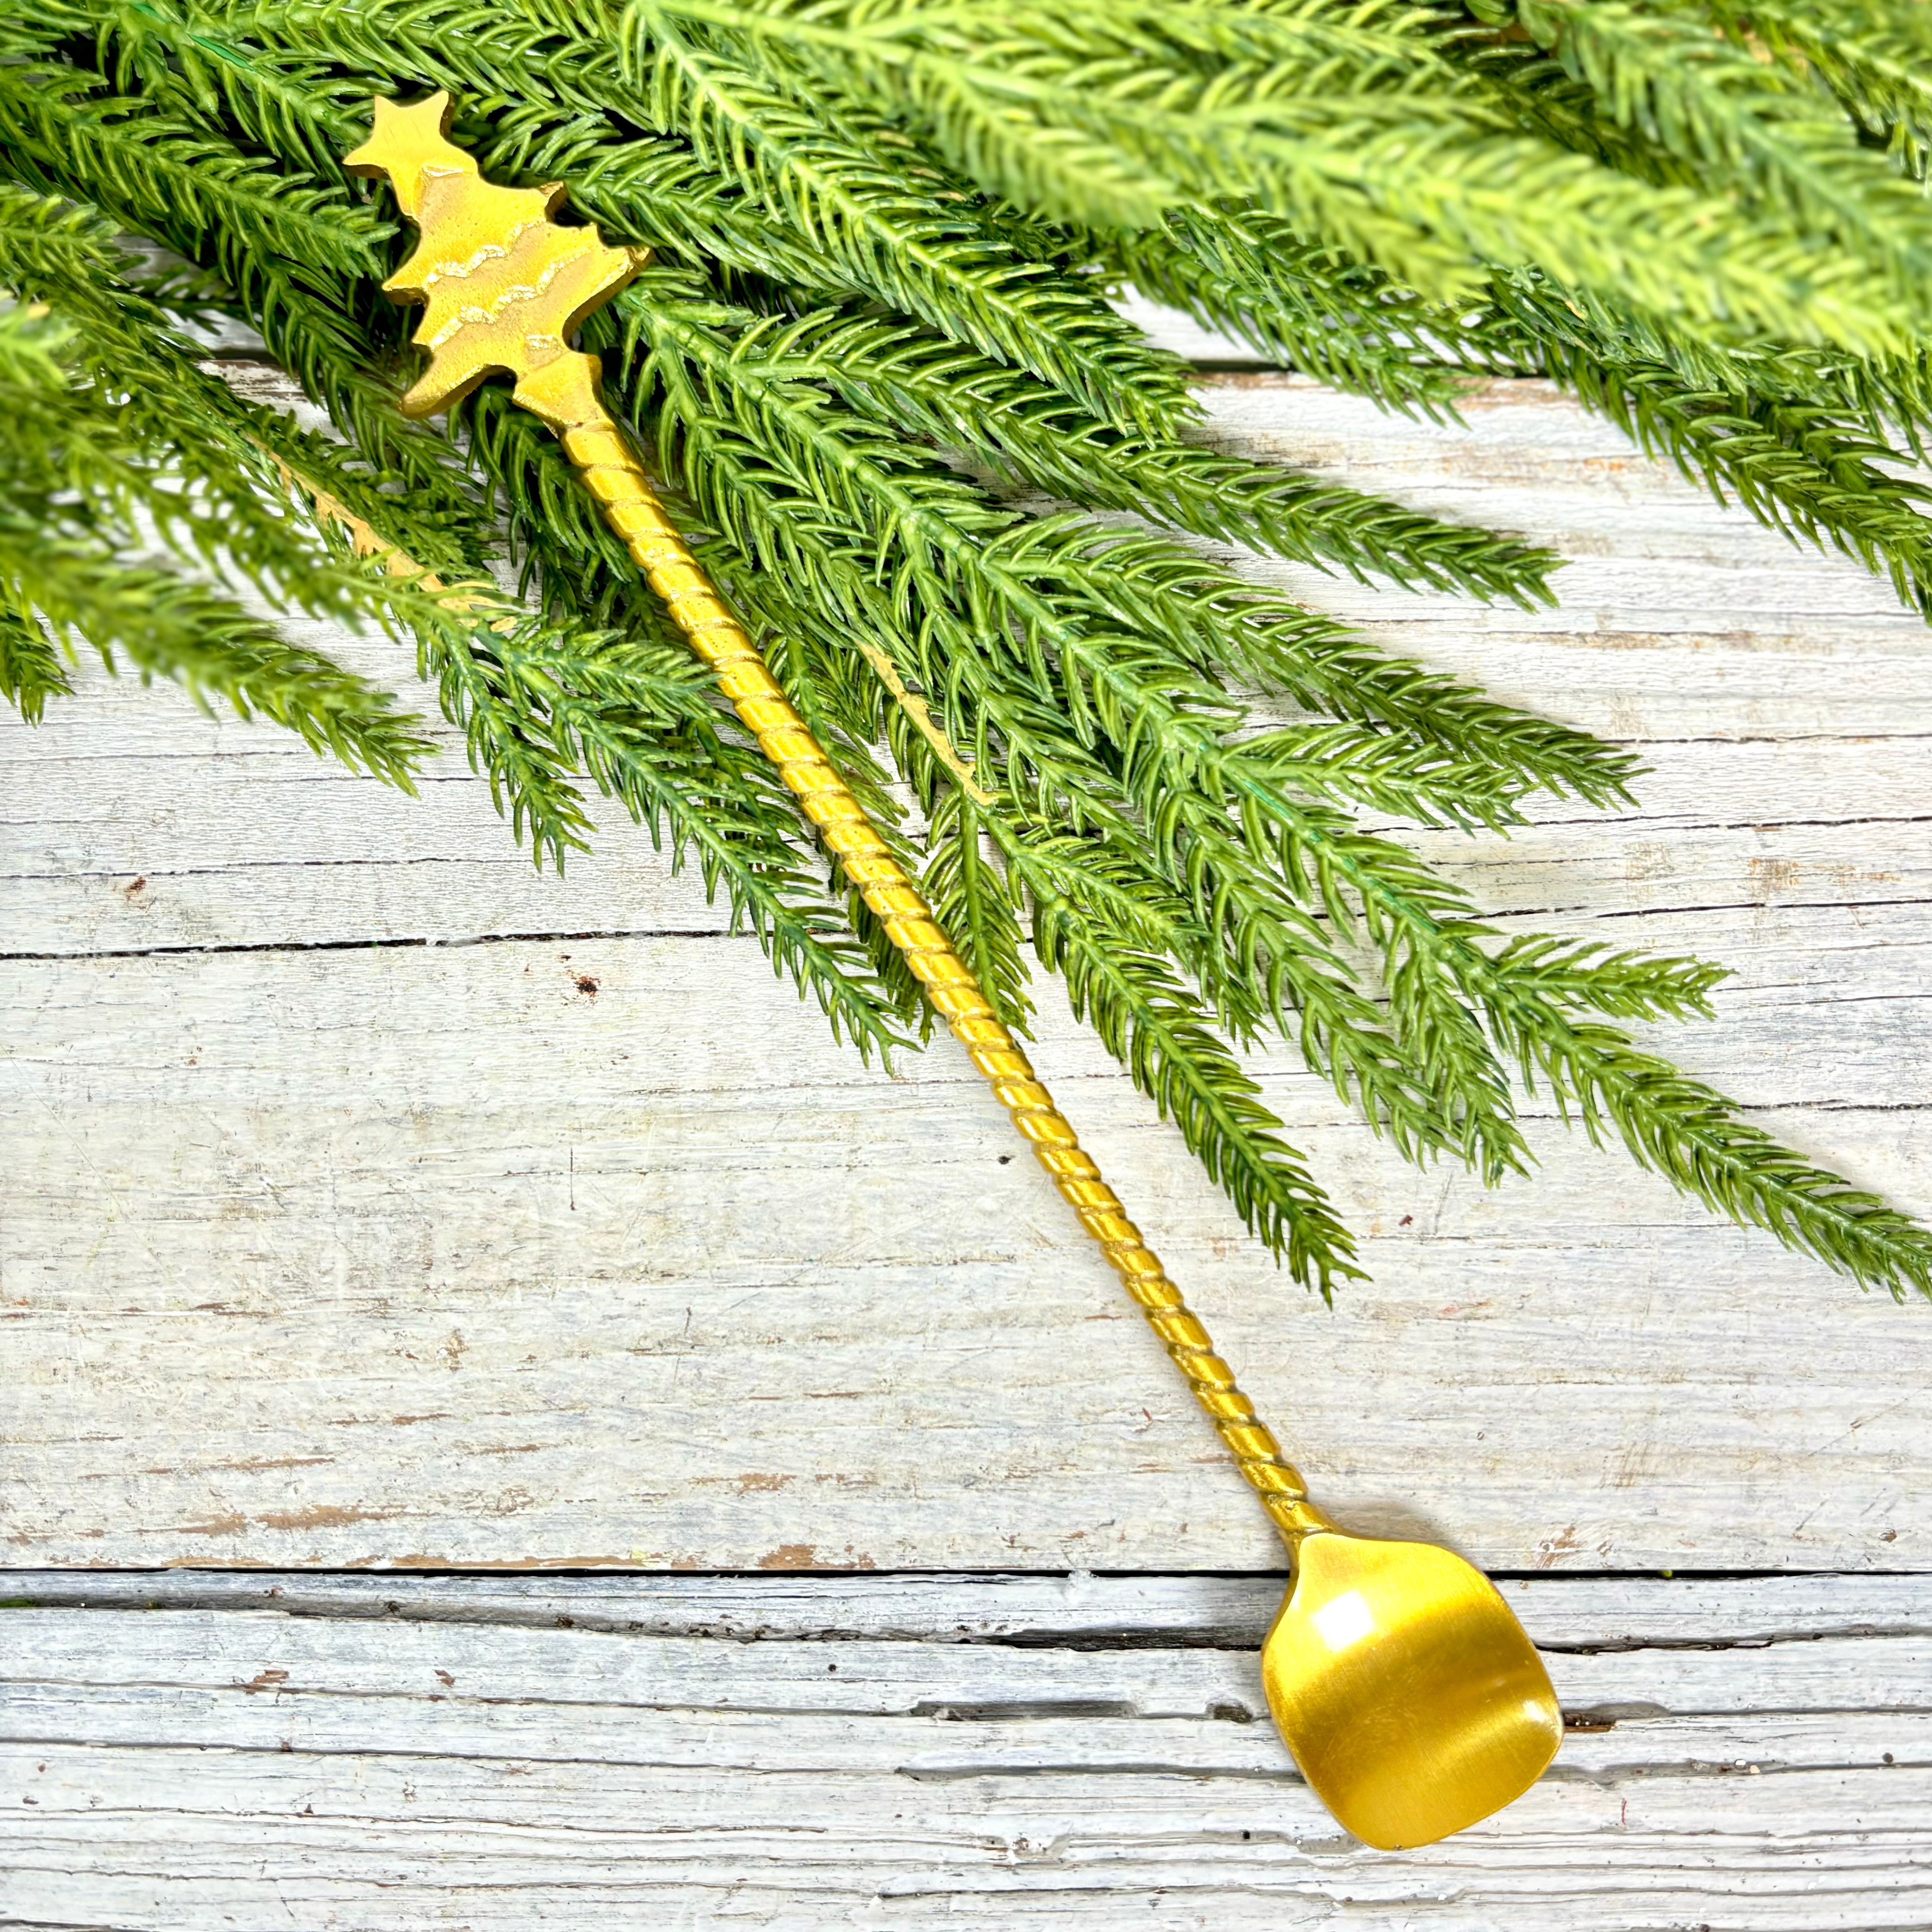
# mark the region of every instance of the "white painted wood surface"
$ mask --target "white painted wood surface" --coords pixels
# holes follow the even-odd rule
[[[1328,1502],[1364,1526],[1438,1535],[1502,1571],[1580,1726],[1544,1785],[1482,1831],[1406,1859],[1366,1853],[1336,1833],[1262,1721],[1252,1651],[1280,1590],[1278,1549],[1133,1316],[950,1046],[870,1072],[844,1054],[686,880],[620,825],[564,881],[531,873],[453,746],[413,801],[341,775],[272,729],[202,718],[175,695],[93,677],[37,732],[0,723],[1,1533],[8,1539],[0,1626],[0,1924],[46,1927],[983,1924],[1792,1928],[1932,1926],[1930,1581],[1932,1314],[1860,1294],[1538,1118],[1538,1175],[1487,1194],[1459,1173],[1403,1168],[1283,1054],[1262,1068],[1269,1096],[1360,1230],[1375,1279],[1327,1311],[1278,1277],[1168,1132],[1044,987],[1040,1061]],[[1225,369],[1205,388],[1214,437],[1553,543],[1569,557],[1558,612],[1496,611],[1249,562],[1394,644],[1639,748],[1654,770],[1633,814],[1552,807],[1515,840],[1424,842],[1508,922],[1727,959],[1719,1022],[1665,1040],[1789,1139],[1918,1211],[1930,1211],[1932,640],[1853,565],[1805,555],[1700,495],[1538,383],[1492,385],[1460,432],[1408,424],[1290,378]],[[329,636],[330,647],[411,689],[394,646]],[[839,1576],[829,1568],[1079,1574]],[[1794,1573],[1660,1581],[1656,1569]]]
[[[0,1923],[37,1927],[294,1925],[322,1928],[1012,1924],[1458,1928],[1882,1928],[1932,1924],[1931,1593],[1925,1580],[1868,1576],[1675,1582],[1538,1578],[1504,1586],[1545,1652],[1572,1726],[1555,1772],[1508,1813],[1447,1844],[1410,1856],[1368,1853],[1341,1836],[1296,1777],[1261,1704],[1255,1651],[1279,1587],[1259,1578],[317,1579],[164,1576],[16,1576],[0,1632]]]

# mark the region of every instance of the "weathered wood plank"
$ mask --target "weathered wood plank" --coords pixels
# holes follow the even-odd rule
[[[100,701],[44,724],[24,750],[0,734],[0,753],[14,752],[3,793],[13,818],[1,886],[7,954],[73,956],[165,950],[419,941],[446,944],[515,934],[718,932],[726,923],[694,878],[670,878],[668,865],[628,824],[610,828],[594,852],[572,857],[564,877],[536,872],[482,798],[482,783],[447,770],[413,800],[260,744],[256,732],[175,714],[175,694],[110,688]],[[1498,912],[1612,920],[1637,938],[1675,944],[1706,909],[1898,908],[1932,898],[1932,831],[1921,811],[1928,756],[1922,739],[1846,740],[1702,742],[1643,782],[1641,811],[1595,818],[1558,803],[1508,841],[1416,833],[1425,850]],[[130,712],[163,711],[169,731],[146,719],[152,751],[106,760],[83,755],[86,740],[138,730]],[[231,735],[250,741],[232,752],[207,742]],[[356,654],[382,668],[381,652]]]
[[[1411,500],[1532,530],[1565,550],[1562,608],[1531,614],[1364,586],[1264,560],[1244,564],[1523,700],[1642,746],[1658,765],[1636,812],[1593,820],[1569,807],[1545,808],[1550,828],[1513,842],[1439,841],[1505,903],[1646,915],[1682,866],[1686,880],[1742,874],[1766,899],[1906,899],[1923,888],[1926,719],[1932,716],[1932,651],[1886,586],[1844,560],[1812,558],[1634,454],[1617,433],[1530,382],[1492,384],[1472,402],[1468,432],[1402,422],[1298,380],[1266,376],[1211,387],[1209,430],[1227,444],[1388,482]],[[38,731],[0,734],[11,822],[0,869],[8,952],[137,950],[158,945],[297,944],[347,939],[709,927],[698,890],[666,890],[660,866],[617,832],[612,850],[574,863],[572,880],[538,881],[508,844],[449,734],[422,800],[404,800],[316,761],[285,734],[202,718],[177,696],[93,682]],[[1586,869],[1583,889],[1516,898],[1517,868],[1546,852],[1539,880],[1572,859]],[[408,682],[401,652],[379,641],[347,652],[375,674]]]
[[[766,970],[746,948],[711,944],[697,1033],[666,1040],[661,1016],[694,990],[693,942],[657,940],[69,963],[28,970],[11,1010],[21,1091],[40,1127],[16,1155],[8,1330],[18,1376],[8,1526],[20,1556],[76,1561],[946,1564],[1047,1561],[1060,1549],[1100,1567],[1268,1564],[1273,1546],[1135,1318],[1029,1164],[1010,1162],[1006,1125],[960,1066],[929,1054],[892,1082],[864,1073],[793,1008],[784,1106],[770,1104],[766,1041],[730,1023],[769,994]],[[1414,1175],[1345,1120],[1325,1089],[1284,1070],[1269,1084],[1302,1144],[1342,1180],[1378,1278],[1326,1314],[1246,1250],[1227,1210],[1089,1044],[1057,1039],[1042,1060],[1336,1504],[1394,1528],[1414,1508],[1493,1566],[1913,1562],[1926,1544],[1924,1323],[1813,1279],[1801,1266],[1550,1131],[1538,1180],[1488,1195],[1460,1175]],[[1830,1088],[1828,1142],[1909,1187],[1921,1115],[1873,1063],[1878,1093]],[[1814,1060],[1800,1039],[1750,1075],[1760,1096],[1789,1103]],[[1082,1382],[1052,1394],[1066,1334],[1082,1336]]]
[[[1151,1909],[1162,1923],[1370,1928],[1902,1928],[1932,1911],[1932,1653],[1925,1579],[1792,1579],[1643,1584],[1531,1579],[1512,1588],[1532,1624],[1670,1634],[1548,1654],[1578,1726],[1543,1784],[1507,1813],[1448,1843],[1407,1857],[1368,1853],[1338,1833],[1301,1784],[1261,1709],[1252,1628],[1232,1639],[1221,1627],[1234,1579],[812,1580],[838,1600],[814,1630],[802,1579],[443,1579],[411,1587],[412,1614],[352,1615],[395,1580],[166,1577],[146,1580],[164,1604],[266,1589],[334,1613],[292,1616],[250,1609],[12,1609],[0,1614],[0,1909],[9,1923],[154,1928],[274,1922],[316,1928],[652,1923],[918,1925],[944,1920],[1112,1928]],[[138,1580],[16,1576],[14,1601],[84,1588],[124,1602]],[[543,1627],[496,1618],[506,1599],[519,1618],[542,1600],[635,1629]],[[696,1636],[722,1610],[821,1641]],[[478,1616],[421,1618],[418,1588]],[[922,1624],[925,1634],[881,1637],[854,1630]]]
[[[563,883],[533,876],[453,751],[419,802],[340,776],[269,728],[204,720],[173,695],[94,681],[38,732],[0,729],[0,899],[10,1164],[0,1274],[13,1378],[1,1526],[20,1561],[1265,1566],[1274,1546],[1151,1346],[958,1060],[943,1046],[884,1078],[838,1052],[700,894],[624,830]],[[1595,817],[1558,803],[1513,842],[1425,840],[1492,905],[1528,922],[1732,960],[1719,1024],[1672,1034],[1678,1055],[1863,1181],[1932,1206],[1924,1078],[1932,650],[1881,585],[1717,508],[1538,384],[1498,384],[1472,399],[1468,434],[1404,422],[1294,380],[1236,376],[1210,388],[1208,434],[1547,537],[1574,558],[1558,612],[1487,611],[1264,564],[1252,566],[1496,688],[1638,744],[1656,768],[1634,814]],[[1373,1525],[1429,1524],[1492,1566],[1880,1565],[1932,1560],[1932,1444],[1920,1418],[1932,1328],[1704,1216],[1622,1163],[1538,1128],[1543,1173],[1487,1195],[1460,1175],[1405,1169],[1283,1055],[1262,1066],[1268,1093],[1361,1229],[1377,1280],[1328,1316],[1273,1274],[1204,1179],[1046,988],[1040,1058],[1082,1126],[1328,1498]],[[358,659],[406,677],[393,646],[361,644]],[[1052,1393],[1074,1334],[1082,1384]]]

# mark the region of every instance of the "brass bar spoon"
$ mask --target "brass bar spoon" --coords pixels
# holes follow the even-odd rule
[[[1346,1828],[1381,1849],[1413,1848],[1466,1827],[1515,1799],[1547,1766],[1562,1738],[1562,1713],[1535,1649],[1489,1580],[1460,1558],[1434,1545],[1366,1538],[1342,1531],[1307,1500],[1306,1486],[1154,1256],[905,874],[671,524],[625,435],[600,400],[596,358],[569,346],[582,319],[638,272],[639,254],[604,245],[596,230],[550,221],[562,188],[511,189],[483,182],[474,159],[446,140],[450,100],[441,92],[408,107],[377,99],[371,137],[345,158],[352,172],[388,176],[402,213],[420,229],[418,248],[385,288],[428,307],[414,340],[430,351],[429,368],[402,402],[410,415],[432,414],[496,374],[515,378],[514,398],[555,430],[613,528],[857,889],[1149,1322],[1287,1543],[1293,1579],[1262,1652],[1263,1684],[1280,1732],[1310,1784]]]

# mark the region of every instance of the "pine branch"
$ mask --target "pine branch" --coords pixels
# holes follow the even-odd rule
[[[70,694],[71,686],[55,646],[32,611],[0,604],[0,695],[12,704],[26,724],[35,724],[41,721],[48,698]]]
[[[1245,1075],[1172,977],[1160,956],[1136,947],[1131,932],[1103,925],[1075,899],[1050,892],[1025,848],[1013,845],[1003,856],[1030,887],[1034,943],[1043,964],[1062,974],[1075,1017],[1088,1022],[1180,1135],[1259,1238],[1285,1262],[1294,1276],[1330,1296],[1334,1281],[1360,1277],[1352,1240],[1296,1152],[1280,1138],[1280,1123],[1260,1102],[1258,1087]]]
[[[1932,524],[1919,507],[1932,502],[1932,488],[1884,466],[1904,463],[1906,454],[1868,434],[1839,398],[1820,403],[1754,395],[1748,388],[1693,388],[1673,367],[1636,351],[1605,319],[1582,314],[1531,285],[1499,286],[1503,307],[1534,331],[1548,371],[1651,453],[1668,454],[1688,479],[1704,484],[1719,502],[1739,501],[1765,524],[1822,548],[1829,544],[1890,580],[1900,599],[1932,617]],[[1798,388],[1798,372],[1787,370],[1780,387]]]
[[[16,176],[53,188],[69,180],[88,183],[90,200],[108,196],[120,205],[208,238],[213,254],[230,278],[242,262],[300,261],[355,279],[374,272],[382,232],[360,212],[330,206],[321,190],[291,187],[224,140],[134,98],[89,97],[86,76],[62,64],[18,57],[0,64],[0,134]]]
[[[262,713],[353,766],[407,788],[412,766],[429,749],[389,697],[318,653],[293,646],[213,586],[195,582],[160,561],[117,568],[117,560],[144,548],[143,529],[156,532],[176,549],[310,610],[352,618],[368,614],[372,602],[355,573],[333,571],[260,505],[250,487],[254,478],[214,445],[165,437],[180,425],[164,404],[116,404],[89,378],[81,333],[15,310],[0,335],[0,397],[10,433],[0,463],[0,608],[8,611],[6,688],[30,718],[66,684],[51,649],[91,643],[110,668],[123,657],[143,673],[171,676],[202,703],[224,698],[243,716]],[[40,302],[80,290],[98,306],[113,307],[113,266],[97,229],[84,218],[0,184],[0,280]],[[158,329],[154,355],[164,362],[180,346]]]
[[[1118,8],[1099,0],[1016,20],[983,9],[921,4],[804,11],[785,0],[743,8],[714,0],[647,0],[655,16],[697,24],[742,52],[772,85],[808,99],[814,83],[890,99],[910,125],[986,190],[1104,230],[1144,229],[1183,204],[1244,196],[1439,300],[1478,294],[1490,265],[1534,267],[1561,280],[1615,292],[1701,328],[1749,326],[1868,352],[1900,350],[1919,312],[1852,250],[1690,187],[1656,187],[1517,130],[1517,117],[1444,55],[1430,15],[1382,16],[1369,26],[1318,3],[1262,12],[1148,0],[1129,11],[1144,29],[1130,57],[1120,47]],[[1234,58],[1209,70],[1167,42],[1196,20],[1273,42],[1272,59]]]
[[[1874,251],[1906,284],[1932,267],[1932,207],[1882,156],[1862,146],[1847,118],[1804,78],[1766,69],[1749,51],[1713,34],[1702,9],[1660,13],[1614,0],[1516,0],[1515,16],[1535,43],[1553,52],[1571,75],[1588,83],[1616,122],[1697,166],[1705,178],[1730,183],[1753,200],[1778,206],[1822,233]]]
[[[889,321],[821,313],[805,316],[774,334],[764,354],[774,368],[783,364],[800,380],[824,382],[852,406],[979,459],[1010,479],[1077,501],[1152,515],[1178,528],[1365,577],[1376,572],[1406,585],[1460,590],[1489,601],[1507,598],[1528,608],[1552,600],[1545,581],[1556,557],[1504,537],[1444,522],[1340,485],[1323,483],[1282,467],[1223,455],[1197,443],[1124,434],[1070,408],[1054,392],[1028,376]]]
[[[314,750],[328,752],[345,764],[409,790],[412,766],[430,748],[394,709],[394,700],[318,654],[290,644],[228,598],[162,566],[128,564],[126,542],[58,538],[8,502],[0,509],[0,595],[41,612],[69,650],[84,639],[111,669],[121,656],[143,673],[171,677],[205,707],[222,698],[243,718],[259,714],[298,734]]]
[[[453,476],[444,440],[400,418],[394,406],[399,386],[370,374],[371,345],[400,340],[392,306],[368,293],[361,280],[310,263],[292,273],[295,256],[271,250],[263,256],[230,246],[219,224],[210,227],[195,203],[180,204],[150,183],[91,174],[84,142],[70,141],[32,151],[0,146],[0,173],[11,170],[16,181],[91,205],[124,230],[148,235],[234,286],[222,308],[256,326],[274,354],[376,468],[404,484],[412,496],[446,500]],[[0,68],[0,90],[28,69]],[[76,69],[74,85],[106,83]],[[297,187],[297,200],[306,208],[310,195]],[[90,117],[106,110],[98,100],[88,108]]]
[[[1542,368],[1650,450],[1669,454],[1688,476],[1795,538],[1838,548],[1891,579],[1903,600],[1919,608],[1928,541],[1922,486],[1887,467],[1922,451],[1921,426],[1932,421],[1932,389],[1924,356],[1872,364],[1826,350],[1777,344],[1732,347],[1706,342],[1624,307],[1562,291],[1536,276],[1498,276],[1492,307],[1478,317],[1458,353]],[[1205,319],[1226,328],[1238,326],[1251,284],[1232,280],[1201,294]],[[1259,258],[1237,259],[1241,275],[1258,278],[1268,272]],[[1902,450],[1887,440],[1895,427],[1906,438]],[[1304,274],[1324,272],[1318,261],[1302,266]]]
[[[1657,1057],[1637,1049],[1616,1028],[1567,1023],[1550,1004],[1531,998],[1498,1003],[1492,1010],[1500,1038],[1516,1056],[1526,1080],[1540,1070],[1566,1109],[1574,1106],[1594,1142],[1612,1126],[1634,1157],[1689,1195],[1740,1223],[1766,1228],[1786,1246],[1809,1253],[1864,1286],[1885,1286],[1899,1300],[1908,1287],[1932,1295],[1932,1234],[1876,1197],[1810,1162],[1740,1118],[1734,1104]]]
[[[724,887],[734,926],[753,931],[780,974],[814,998],[838,1037],[848,1038],[865,1058],[905,1043],[892,1017],[901,1003],[889,998],[824,886],[820,870],[796,843],[795,822],[772,775],[755,751],[724,742],[696,674],[666,646],[640,656],[636,642],[611,637],[592,643],[524,625],[506,639],[490,626],[465,626],[454,632],[426,627],[425,672],[437,679],[446,713],[466,728],[473,763],[489,777],[498,804],[530,838],[534,854],[561,864],[566,846],[585,846],[590,829],[573,788],[558,783],[559,771],[579,768],[670,850],[674,870],[694,856],[710,898]]]
[[[1730,974],[1730,969],[1691,958],[1664,958],[1612,950],[1601,941],[1577,941],[1528,934],[1513,939],[1496,955],[1495,966],[1510,986],[1568,1011],[1587,1010],[1615,1018],[1650,1021],[1714,1018],[1709,994]]]
[[[1109,262],[1146,295],[1184,310],[1198,322],[1246,342],[1264,354],[1342,389],[1367,395],[1384,406],[1435,420],[1455,420],[1455,402],[1471,378],[1438,360],[1446,340],[1460,363],[1482,368],[1488,364],[1453,315],[1402,290],[1380,270],[1306,241],[1285,222],[1252,210],[1180,208],[1169,213],[1162,227],[1096,239]]]
[[[1552,289],[1533,277],[1498,278],[1495,309],[1486,324],[1494,338],[1513,344],[1514,354],[1540,365],[1544,338],[1552,338],[1597,360],[1646,362],[1664,366],[1688,390],[1720,392],[1808,406],[1869,441],[1901,436],[1916,452],[1921,427],[1932,418],[1932,387],[1923,352],[1911,358],[1867,362],[1837,352],[1769,341],[1722,346],[1692,338],[1638,311]]]
[[[1828,9],[1782,0],[1756,0],[1742,6],[1730,0],[1706,0],[1701,11],[1720,24],[1737,44],[1749,50],[1768,50],[1798,76],[1815,76],[1830,88],[1860,128],[1885,140],[1890,152],[1913,178],[1924,180],[1932,152],[1932,36],[1922,8],[1906,0],[1833,0]]]
[[[808,244],[838,260],[867,291],[1000,360],[1016,363],[1123,430],[1164,434],[1189,412],[1184,366],[1178,358],[1156,357],[1087,289],[1018,257],[969,222],[934,212],[952,197],[948,183],[922,180],[919,156],[880,128],[864,146],[764,86],[757,78],[678,33],[674,23],[640,13],[650,34],[634,36],[628,46],[632,82],[644,88],[652,125],[689,139],[699,159],[772,208]]]

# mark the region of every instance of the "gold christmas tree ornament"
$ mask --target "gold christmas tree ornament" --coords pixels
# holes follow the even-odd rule
[[[600,400],[597,359],[569,346],[576,326],[638,272],[644,254],[605,245],[595,229],[553,222],[562,188],[511,189],[484,182],[472,158],[447,140],[448,96],[441,92],[410,107],[377,100],[372,136],[346,158],[352,171],[387,176],[420,242],[386,289],[428,307],[415,340],[429,352],[429,368],[402,404],[412,416],[434,412],[500,373],[514,378],[514,397],[553,428],[616,532],[866,903],[1148,1320],[1288,1544],[1293,1580],[1262,1652],[1263,1681],[1273,1714],[1307,1781],[1344,1826],[1376,1847],[1420,1846],[1474,1823],[1519,1796],[1548,1765],[1561,1739],[1562,1714],[1536,1650],[1487,1578],[1444,1549],[1346,1533],[1308,1501],[1306,1486],[1066,1121],[903,871],[674,528],[623,432]]]

